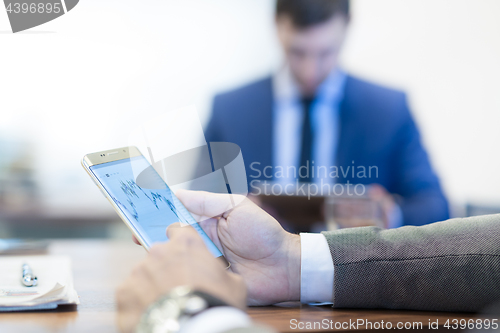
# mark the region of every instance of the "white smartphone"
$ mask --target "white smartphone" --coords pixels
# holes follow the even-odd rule
[[[83,166],[94,182],[111,204],[115,210],[141,244],[147,250],[155,243],[168,241],[166,234],[166,229],[171,223],[180,222],[190,224],[200,234],[211,253],[225,263],[226,267],[231,266],[221,252],[174,194],[156,171],[136,147],[131,146],[105,151],[93,153],[85,155],[82,161]],[[139,186],[136,182],[137,177],[142,171],[147,171],[148,183],[154,183],[153,189]]]

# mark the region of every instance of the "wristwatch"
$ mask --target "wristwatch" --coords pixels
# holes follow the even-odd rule
[[[219,306],[229,306],[228,304],[206,293],[195,290],[187,286],[179,286],[170,291],[169,293],[159,299],[149,307],[143,315],[136,329],[136,333],[168,333],[179,332],[184,323],[197,314],[209,308]]]

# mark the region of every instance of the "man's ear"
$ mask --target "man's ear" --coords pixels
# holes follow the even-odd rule
[[[275,23],[277,36],[279,40],[282,45],[285,44],[285,41],[290,34],[294,29],[293,24],[291,18],[285,15],[276,15],[275,18]]]

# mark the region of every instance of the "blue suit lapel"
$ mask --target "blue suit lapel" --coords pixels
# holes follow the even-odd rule
[[[335,158],[335,165],[340,166],[346,166],[351,165],[351,162],[353,149],[356,149],[356,145],[352,145],[356,140],[356,123],[353,119],[353,102],[352,79],[349,75],[346,79],[343,98],[340,104],[339,129],[339,137],[336,157]]]
[[[267,166],[273,166],[273,126],[274,122],[273,111],[274,100],[272,86],[272,79],[268,78],[261,83],[258,88],[258,92],[255,99],[251,102],[252,106],[251,117],[248,118],[248,126],[253,129],[254,133],[252,137],[253,142],[249,147],[248,145],[247,156],[243,156],[243,157],[248,168],[252,162],[257,161],[261,163],[261,169]]]

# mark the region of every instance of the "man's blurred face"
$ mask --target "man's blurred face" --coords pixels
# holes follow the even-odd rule
[[[342,15],[336,15],[327,21],[313,26],[301,29],[294,26],[290,17],[283,15],[276,18],[278,36],[291,69],[293,75],[300,87],[302,94],[307,95],[313,95],[320,84],[338,64],[338,56],[345,37],[348,23],[348,19]]]

